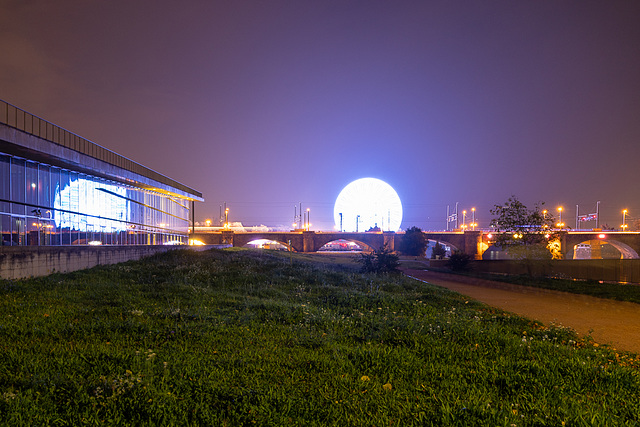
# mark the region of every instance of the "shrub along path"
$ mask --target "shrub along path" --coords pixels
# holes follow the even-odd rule
[[[581,336],[591,336],[595,342],[610,345],[616,349],[640,353],[640,304],[610,300],[581,295],[467,277],[423,270],[406,269],[405,274],[438,286],[444,287],[492,306],[549,324],[554,323],[573,329]]]

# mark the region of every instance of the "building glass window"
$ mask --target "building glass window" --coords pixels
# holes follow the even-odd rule
[[[23,159],[11,158],[11,194],[12,208],[12,213],[19,215],[25,215],[25,209],[25,162]]]
[[[0,214],[3,245],[69,245],[100,244],[104,245],[186,243],[189,220],[189,202],[150,191],[57,167],[0,154]]]
[[[2,235],[2,246],[10,246],[12,243],[12,234],[11,215],[3,212],[0,216],[0,224]]]
[[[11,175],[10,168],[11,164],[9,156],[0,155],[0,213],[10,213],[10,203],[8,202],[11,198]]]
[[[38,203],[38,167],[37,163],[31,162],[26,162],[25,175],[26,182],[25,189],[26,196],[25,199],[26,204],[27,214],[30,215],[36,216]]]

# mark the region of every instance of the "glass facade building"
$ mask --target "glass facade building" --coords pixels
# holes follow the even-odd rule
[[[54,125],[0,100],[0,220],[3,246],[46,245],[142,245],[187,244],[194,203],[203,200],[200,193]]]

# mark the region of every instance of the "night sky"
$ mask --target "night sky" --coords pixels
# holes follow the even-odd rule
[[[224,201],[230,209],[230,219],[247,225],[290,226],[296,205],[311,209],[313,229],[333,228],[333,205],[341,189],[355,178],[378,177],[394,187],[404,204],[403,228],[444,229],[446,209],[459,201],[460,210],[476,207],[480,227],[489,226],[489,209],[514,194],[528,206],[543,200],[550,211],[564,205],[563,221],[574,227],[576,203],[582,213],[591,213],[601,200],[601,222],[619,228],[624,207],[633,218],[640,218],[640,195],[637,190],[640,163],[640,1],[262,1],[0,0],[0,98],[202,192],[206,201],[196,205],[196,220],[216,219]]]

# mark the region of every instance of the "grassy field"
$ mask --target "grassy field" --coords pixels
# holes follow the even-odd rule
[[[636,425],[640,412],[640,357],[617,352],[577,338],[570,330],[546,326],[469,301],[460,295],[399,276],[380,277],[358,273],[347,258],[293,255],[264,251],[234,250],[196,252],[180,250],[135,262],[21,281],[0,281],[0,425],[171,425],[216,426],[263,425],[408,426],[415,425],[504,426],[603,426]]]

